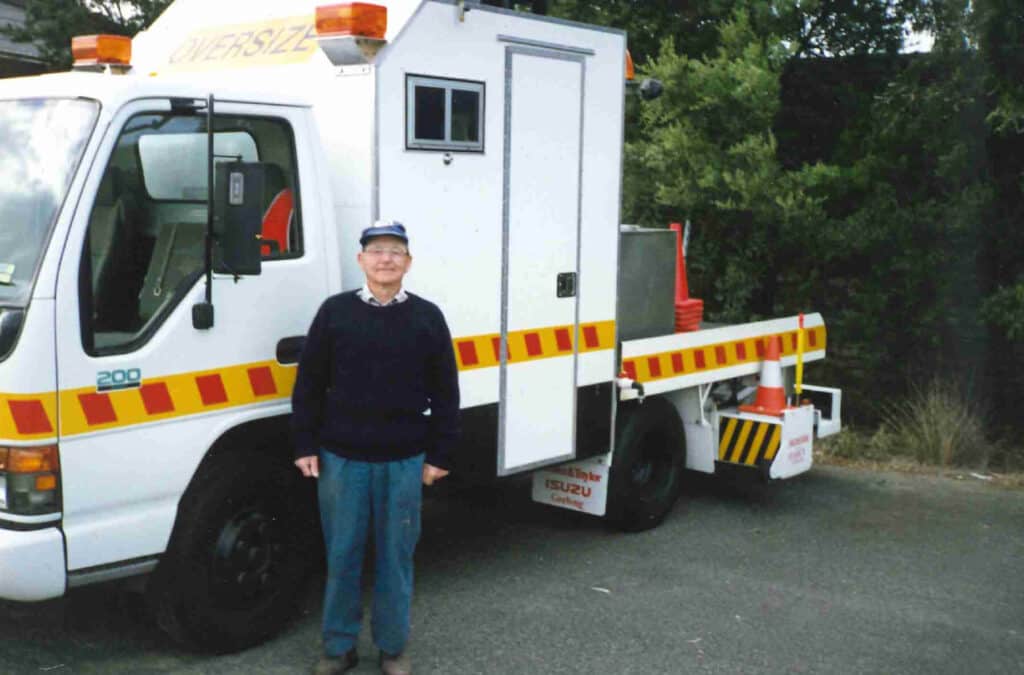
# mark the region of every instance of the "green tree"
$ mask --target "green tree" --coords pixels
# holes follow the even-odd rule
[[[928,0],[790,0],[774,3],[778,21],[777,33],[794,42],[796,56],[841,56],[872,53],[897,53],[903,44],[908,24]]]
[[[779,71],[791,52],[781,40],[758,37],[746,12],[740,11],[720,26],[720,45],[715,54],[697,60],[677,53],[670,38],[645,72],[665,82],[665,95],[641,109],[642,139],[628,144],[625,209],[632,222],[660,223],[689,217],[697,226],[691,267],[692,287],[705,298],[710,319],[739,321],[772,314],[798,299],[780,292],[810,229],[824,218],[822,204],[826,186],[837,177],[832,169],[822,164],[785,172],[777,159],[777,144],[772,128],[779,105]]]
[[[631,52],[637,63],[643,63],[658,54],[661,44],[669,37],[680,52],[692,57],[699,57],[713,51],[718,42],[718,27],[731,15],[734,8],[741,0],[552,0],[550,13],[559,17],[592,24],[617,27],[628,31]]]
[[[71,64],[70,41],[76,35],[108,33],[132,36],[152,23],[172,0],[25,0],[25,24],[21,27],[0,27],[0,31],[18,42],[31,42],[37,45],[42,59],[53,69],[67,69]]]
[[[972,27],[977,37],[979,54],[986,66],[989,87],[995,94],[997,98],[991,121],[999,133],[1024,133],[1024,31],[1024,4],[1016,0],[977,0],[972,18]]]
[[[564,18],[627,29],[633,55],[640,64],[659,54],[660,46],[666,38],[673,38],[676,49],[694,59],[713,54],[719,43],[720,29],[739,10],[744,11],[755,34],[763,39],[774,38],[789,44],[794,56],[819,55],[844,55],[858,53],[897,52],[902,45],[907,25],[929,0],[551,0],[550,13]]]

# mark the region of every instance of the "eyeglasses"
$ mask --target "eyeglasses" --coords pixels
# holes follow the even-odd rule
[[[400,258],[404,257],[408,254],[407,250],[398,248],[371,247],[364,249],[364,253],[372,257],[378,258],[387,256],[388,257]]]

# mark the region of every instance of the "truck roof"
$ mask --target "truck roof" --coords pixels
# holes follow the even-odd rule
[[[293,94],[254,86],[248,82],[239,82],[227,74],[211,74],[203,77],[201,81],[181,75],[153,76],[132,73],[120,75],[91,72],[67,72],[27,77],[0,80],[0,99],[47,97],[77,97],[94,99],[114,108],[132,100],[147,98],[183,98],[204,99],[212,92],[218,100],[227,101],[269,103],[281,105],[309,107],[309,99]]]

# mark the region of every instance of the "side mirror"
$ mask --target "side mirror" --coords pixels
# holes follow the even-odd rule
[[[216,166],[214,210],[214,231],[215,237],[214,260],[214,272],[238,275],[259,275],[261,271],[261,249],[264,244],[260,240],[262,229],[263,207],[265,203],[266,169],[265,164],[250,162],[227,162]]]
[[[643,80],[639,87],[639,94],[643,100],[648,101],[653,100],[661,96],[663,92],[663,85],[661,81],[652,78],[648,78]]]

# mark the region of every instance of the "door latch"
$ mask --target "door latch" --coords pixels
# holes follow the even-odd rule
[[[576,272],[565,272],[557,275],[556,293],[558,298],[572,297],[576,296],[576,280],[577,276]]]

